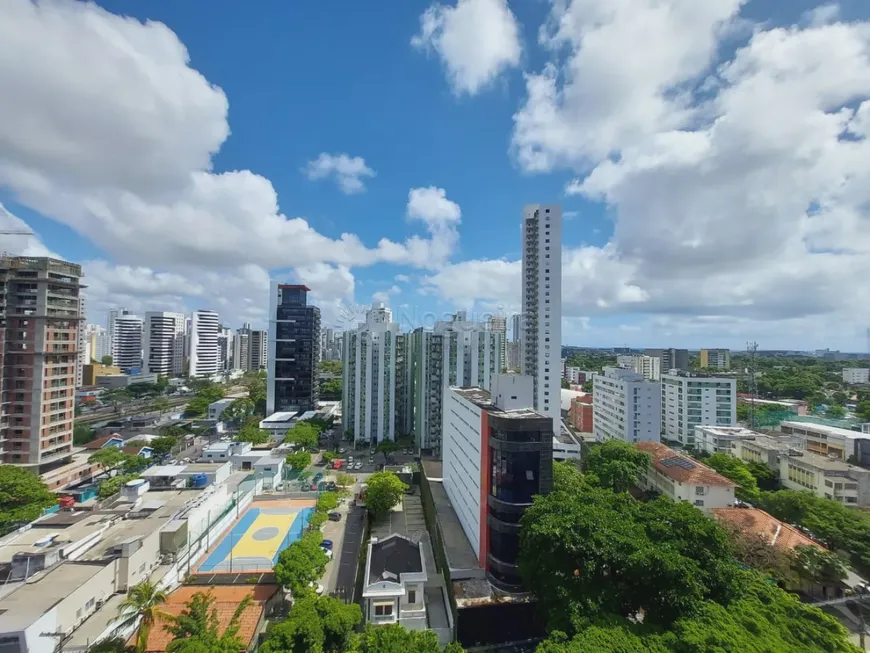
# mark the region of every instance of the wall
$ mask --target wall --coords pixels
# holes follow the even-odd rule
[[[96,602],[107,600],[115,591],[115,583],[117,560],[113,560],[88,581],[75,590],[57,605],[58,621],[58,629],[68,633],[75,627],[96,611]],[[90,607],[86,607],[87,603],[93,600]],[[81,609],[81,616],[76,612]],[[81,563],[65,563],[69,564],[83,564]]]
[[[160,556],[160,533],[159,529],[142,538],[138,549],[127,557],[123,557],[119,559],[117,582],[117,591],[124,591],[146,579],[153,568],[157,566]]]
[[[442,445],[443,463],[443,486],[455,510],[464,531],[476,552],[480,548],[481,508],[480,502],[481,490],[480,484],[481,470],[481,408],[451,391],[447,390],[444,395],[444,408]]]

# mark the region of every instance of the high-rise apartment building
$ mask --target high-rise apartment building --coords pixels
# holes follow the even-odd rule
[[[190,338],[190,358],[189,377],[208,377],[218,374],[220,354],[218,342],[218,334],[220,322],[218,313],[212,310],[197,310],[191,315]]]
[[[630,443],[660,440],[662,399],[661,394],[661,384],[657,381],[650,381],[635,371],[609,367],[604,369],[604,373],[593,375],[594,390],[593,395],[593,432],[598,442],[613,439],[618,439]]]
[[[71,457],[79,331],[83,326],[80,297],[82,270],[79,265],[44,257],[1,256],[0,261],[0,406],[0,458],[7,464],[26,465],[38,473],[46,472],[69,461]]]
[[[337,332],[331,328],[321,328],[321,360],[334,361],[342,359],[341,332]]]
[[[182,374],[184,362],[184,339],[185,317],[184,313],[168,312],[146,312],[144,329],[143,368],[145,372],[168,376],[178,376]]]
[[[103,357],[112,355],[111,341],[107,330],[100,325],[88,324],[85,329],[85,333],[89,348],[90,354],[90,359],[101,362]]]
[[[660,358],[660,369],[662,374],[666,373],[673,369],[684,371],[689,371],[689,358],[687,349],[682,349],[667,348],[663,349],[645,349],[643,355]]]
[[[489,316],[487,320],[487,330],[491,332],[501,334],[502,350],[501,357],[503,368],[506,368],[507,354],[507,319],[503,316]],[[504,370],[499,370],[500,372]]]
[[[725,370],[730,369],[730,350],[726,349],[702,349],[700,352],[700,367],[706,369],[716,369]]]
[[[414,367],[414,433],[418,448],[431,450],[436,455],[440,453],[441,447],[443,395],[446,387],[452,386],[490,388],[491,381],[503,369],[502,352],[503,334],[485,330],[485,324],[467,321],[465,311],[460,311],[449,321],[436,322],[433,332],[418,328],[410,336],[412,344]]]
[[[396,425],[398,403],[396,398],[399,324],[381,321],[391,314],[380,305],[367,312],[365,323],[356,329],[345,332],[345,345],[343,356],[342,429],[353,433],[355,443],[373,446],[386,440],[395,441],[399,435]]]
[[[248,369],[253,371],[266,370],[268,363],[268,331],[264,330],[249,330],[249,360]]]
[[[493,382],[492,392],[474,387],[448,387],[444,396],[443,485],[463,529],[490,583],[504,592],[522,592],[523,588],[517,565],[519,546],[519,523],[533,496],[550,493],[553,481],[553,418],[534,411],[527,404],[532,400],[533,380],[527,376],[499,375]]]
[[[236,331],[233,343],[232,368],[246,371],[250,370],[250,325],[245,325]]]
[[[141,369],[142,365],[143,333],[143,320],[136,315],[124,314],[116,317],[113,323],[113,337],[112,346],[114,366],[120,368],[123,373]]]
[[[552,418],[554,432],[561,433],[560,415],[561,359],[561,243],[562,221],[561,208],[557,205],[530,205],[525,207],[523,223],[522,298],[523,306],[521,360],[523,374],[534,378],[534,409]]]
[[[83,370],[85,365],[90,363],[91,352],[84,326],[86,317],[85,298],[79,295],[79,310],[80,320],[78,324],[77,335],[77,340],[76,379],[76,388],[83,386]]]
[[[311,291],[307,286],[272,282],[270,292],[269,326],[268,333],[269,350],[268,355],[267,413],[316,410],[319,398],[318,369],[320,338],[320,308],[307,304],[307,293]]]
[[[232,369],[232,359],[234,340],[234,335],[232,329],[221,326],[218,332],[219,368],[220,373],[226,372]]]
[[[392,323],[392,310],[383,303],[375,303],[366,313],[366,324],[375,323],[387,324]]]
[[[657,381],[661,379],[661,358],[655,356],[643,355],[617,356],[617,366],[623,369],[629,369],[639,374],[648,380]]]
[[[107,332],[108,340],[112,349],[108,354],[114,357],[115,325],[117,318],[125,315],[129,315],[131,313],[125,308],[119,307],[108,310],[107,323]]]
[[[703,425],[731,426],[736,424],[736,380],[703,374],[678,373],[662,374],[662,438],[671,441],[675,441],[687,446],[695,446],[695,427]]]

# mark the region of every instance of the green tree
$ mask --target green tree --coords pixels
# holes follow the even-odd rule
[[[198,391],[196,395],[186,406],[186,413],[195,416],[206,415],[209,405],[223,398],[224,394],[224,388],[218,385],[210,382],[201,383],[202,387]]]
[[[328,517],[326,513],[320,510],[316,510],[316,511],[312,513],[309,519],[308,526],[310,530],[319,530],[328,519]]]
[[[345,473],[339,474],[336,480],[336,484],[340,487],[344,489],[351,487],[356,481],[353,475]]]
[[[162,396],[156,396],[152,401],[150,405],[150,409],[162,415],[171,408],[171,403],[166,397]]]
[[[57,504],[57,497],[47,489],[40,477],[21,468],[9,465],[0,465],[0,533],[6,533],[39,517],[44,509]]]
[[[239,383],[248,390],[248,398],[253,402],[255,414],[260,417],[265,417],[267,395],[266,386],[266,372],[262,370],[246,372]]]
[[[441,648],[436,633],[430,630],[411,631],[398,624],[389,624],[376,626],[368,625],[359,638],[356,647],[357,653],[441,653]]]
[[[325,464],[330,464],[338,458],[338,454],[334,452],[330,451],[324,451],[322,455],[322,459]]]
[[[73,444],[75,445],[82,446],[94,440],[95,438],[95,430],[86,424],[80,423],[75,423],[73,430]]]
[[[305,422],[299,422],[286,432],[285,442],[305,449],[317,447],[319,434],[320,432],[316,426]]]
[[[337,492],[323,492],[317,500],[316,508],[321,511],[328,512],[336,509],[338,505],[338,496]]]
[[[297,599],[311,593],[309,584],[315,581],[323,575],[328,559],[326,554],[320,544],[322,537],[319,531],[309,531],[298,540],[282,551],[274,569],[277,582],[291,591],[293,597]]]
[[[564,389],[570,389],[570,385],[571,385],[568,379],[562,379],[561,382],[561,388]]]
[[[365,500],[366,506],[369,512],[375,515],[380,515],[387,512],[400,502],[404,492],[408,487],[397,475],[391,472],[377,472],[370,475],[366,481]]]
[[[178,439],[184,437],[187,433],[183,428],[177,425],[172,424],[166,426],[160,427],[159,432],[161,436],[171,437]]]
[[[221,631],[217,610],[213,608],[214,598],[211,593],[196,592],[185,605],[185,609],[178,615],[167,616],[169,623],[165,628],[174,638],[167,647],[167,653],[237,653],[245,649],[247,644],[238,637],[241,617],[251,601],[250,596],[244,598],[237,606],[226,627]]]
[[[832,396],[832,400],[837,404],[843,406],[848,402],[848,395],[841,391],[835,391]]]
[[[137,473],[131,473],[129,474],[120,474],[102,481],[99,485],[98,490],[98,499],[105,499],[114,495],[128,482],[134,480],[139,477]]]
[[[721,453],[716,453],[704,461],[707,465],[738,485],[734,495],[741,500],[757,503],[760,499],[760,494],[756,480],[743,461],[737,458]]]
[[[117,412],[121,411],[122,406],[132,401],[133,396],[127,388],[111,388],[109,389],[103,390],[99,397],[100,401],[104,404],[111,405],[113,410]]]
[[[255,416],[256,407],[254,401],[249,398],[237,398],[223,410],[221,416],[221,420],[239,424],[245,424]],[[259,424],[259,419],[254,420]]]
[[[327,400],[340,400],[342,396],[342,379],[338,378],[336,379],[329,379],[320,383],[320,390],[321,396]]]
[[[285,463],[295,470],[304,470],[307,466],[311,464],[312,457],[311,454],[306,451],[299,451],[294,453],[287,455],[285,459]]]
[[[125,638],[119,637],[112,637],[110,638],[104,639],[88,648],[88,653],[135,653],[135,647],[127,646]]]
[[[856,405],[856,415],[860,420],[865,421],[870,421],[870,398],[866,398],[859,401]]]
[[[268,431],[259,428],[259,422],[256,418],[245,423],[236,437],[236,440],[242,442],[249,442],[253,445],[258,445],[267,443],[270,439],[270,435]]]
[[[832,404],[828,406],[826,412],[826,416],[832,418],[839,419],[845,417],[846,413],[846,409],[841,405],[836,404]]]
[[[847,577],[847,568],[843,560],[837,553],[814,546],[807,545],[795,547],[793,566],[799,577],[814,584],[829,585],[842,580]]]
[[[362,622],[362,612],[358,604],[346,604],[342,601],[329,597],[308,597],[296,601],[288,618],[275,624],[268,629],[266,640],[260,650],[264,653],[342,653],[349,650],[355,628]]]
[[[113,362],[113,357],[109,355],[107,355],[102,357],[100,362],[104,366],[112,366]]]
[[[581,384],[581,388],[584,393],[593,393],[594,387],[594,383],[592,379],[590,379]]]
[[[651,460],[651,456],[626,442],[613,439],[594,446],[586,457],[585,462],[588,471],[595,476],[602,487],[606,487],[616,492],[623,492],[636,485],[645,474]]]
[[[325,360],[320,362],[319,367],[319,371],[324,374],[342,375],[342,365],[341,361],[327,361]]]
[[[162,457],[171,453],[177,442],[176,438],[167,436],[161,436],[154,439],[150,444],[153,454],[158,457]]]
[[[161,607],[165,602],[167,597],[166,593],[158,588],[156,584],[147,580],[129,589],[127,596],[119,607],[119,622],[118,630],[122,630],[134,624],[141,617],[136,637],[135,648],[136,653],[146,653],[149,635],[159,616],[164,616],[165,614]]]
[[[762,463],[752,462],[744,462],[746,468],[755,479],[758,487],[761,491],[774,491],[780,489],[780,481],[777,473]]]

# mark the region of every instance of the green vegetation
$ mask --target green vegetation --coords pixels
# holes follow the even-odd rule
[[[267,443],[270,439],[270,435],[268,431],[259,428],[259,418],[254,418],[244,424],[235,439],[242,442],[249,442],[253,445],[258,445]]]
[[[175,437],[167,436],[159,436],[152,441],[149,445],[152,449],[152,452],[155,457],[161,457],[170,454],[177,443],[177,439]]]
[[[108,355],[101,357],[101,364],[105,366],[112,366],[113,362],[113,357],[109,355]]]
[[[342,379],[340,378],[326,380],[320,383],[320,392],[322,400],[335,401],[342,399]]]
[[[787,490],[762,493],[760,507],[779,519],[787,523],[797,524],[808,529],[815,537],[833,551],[843,551],[848,553],[849,560],[858,573],[865,576],[870,573],[870,514],[854,510],[836,501],[816,497],[812,493]]]
[[[585,381],[581,386],[582,391],[586,393],[592,393],[594,388],[594,383],[592,379],[588,379],[590,380]]]
[[[297,451],[297,452],[287,455],[285,459],[285,463],[295,470],[302,470],[306,467],[311,464],[312,458],[311,454],[306,451]]]
[[[771,653],[851,653],[857,650],[848,642],[845,630],[837,621],[769,583],[757,572],[742,569],[735,559],[726,532],[692,505],[660,497],[644,504],[628,495],[593,486],[578,470],[563,464],[556,464],[554,492],[536,498],[521,520],[519,565],[526,585],[535,593],[551,635],[539,650],[549,653],[654,651],[658,653],[690,653],[756,651]],[[643,610],[642,625],[632,618]]]
[[[330,464],[339,457],[337,453],[330,451],[325,451],[322,455],[322,459],[326,464]]]
[[[127,474],[120,474],[102,481],[99,485],[98,490],[98,498],[102,500],[110,497],[120,491],[121,488],[128,482],[139,478],[139,475],[135,473],[131,473]]]
[[[318,424],[314,424],[309,421],[304,421],[295,423],[294,427],[288,430],[285,437],[285,443],[293,444],[302,448],[316,448],[318,444],[319,434],[324,428]]]
[[[342,375],[342,365],[341,361],[321,361],[319,365],[319,372],[323,374],[327,374]]]
[[[267,393],[266,386],[267,373],[263,370],[246,372],[238,383],[243,386],[248,390],[248,397],[254,406],[254,414],[261,418],[265,417]]]
[[[189,415],[194,416],[204,416],[207,412],[208,406],[224,397],[224,387],[207,381],[199,381],[198,385],[200,386],[195,397],[187,404],[185,412]]]
[[[846,415],[846,409],[842,405],[832,404],[827,407],[825,412],[827,417],[834,419],[843,419]]]
[[[567,365],[573,367],[577,367],[583,370],[595,372],[602,372],[604,367],[615,367],[617,359],[615,354],[581,353],[576,353],[568,357]]]
[[[288,618],[269,627],[265,641],[260,649],[261,653],[343,653],[350,650],[349,646],[355,630],[362,620],[362,612],[358,604],[347,604],[335,598],[309,596],[295,602]]]
[[[88,462],[101,465],[107,472],[117,469],[121,469],[125,473],[131,473],[140,471],[149,465],[147,459],[133,454],[129,454],[116,447],[107,447],[97,451],[89,457]]]
[[[356,482],[354,476],[346,473],[341,473],[343,474],[339,474],[336,480],[337,485],[345,489],[352,486]]]
[[[738,485],[734,493],[737,498],[747,502],[756,503],[760,500],[760,493],[755,476],[749,470],[748,466],[739,459],[720,452],[705,459],[704,463]]]
[[[73,444],[75,445],[82,446],[94,440],[95,438],[95,430],[86,424],[80,423],[75,423],[73,430]]]
[[[441,648],[436,634],[432,630],[416,631],[410,631],[398,624],[390,624],[381,626],[368,625],[348,653],[441,653]],[[461,653],[463,650],[457,643],[453,643],[446,648],[444,653]]]
[[[281,552],[274,569],[277,582],[290,590],[296,600],[314,594],[308,583],[314,582],[323,575],[328,559],[326,554],[320,544],[323,536],[316,529],[308,532]]]
[[[639,450],[629,443],[619,440],[609,440],[593,447],[585,459],[585,463],[587,471],[591,477],[589,480],[595,484],[615,492],[624,492],[637,484],[647,470],[651,457],[648,453]]]
[[[126,599],[119,606],[119,615],[120,623],[117,629],[122,630],[132,625],[141,617],[134,647],[135,653],[145,653],[150,632],[156,622],[158,616],[163,614],[161,607],[167,597],[166,593],[158,589],[157,585],[149,581],[145,581],[129,589]]]
[[[0,534],[5,534],[35,519],[41,515],[43,510],[56,504],[57,498],[46,486],[38,476],[18,467],[7,465],[0,465]]]
[[[395,474],[391,472],[377,472],[370,475],[366,481],[365,500],[366,506],[369,512],[375,515],[384,514],[398,504],[408,486]]]
[[[167,653],[237,653],[245,649],[247,642],[242,642],[238,636],[241,616],[250,603],[251,598],[247,597],[239,603],[225,628],[221,631],[217,610],[213,608],[214,598],[211,593],[196,592],[185,605],[185,609],[178,616],[170,615],[166,617],[170,624],[164,627],[174,638],[167,646]]]

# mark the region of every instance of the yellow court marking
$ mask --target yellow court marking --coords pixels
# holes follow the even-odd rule
[[[273,559],[297,515],[297,511],[292,513],[275,515],[260,513],[257,518],[248,528],[242,537],[235,544],[232,551],[234,557],[261,557],[269,559]],[[258,530],[270,527],[276,528],[278,532],[275,537],[264,541],[256,541],[253,536]]]

